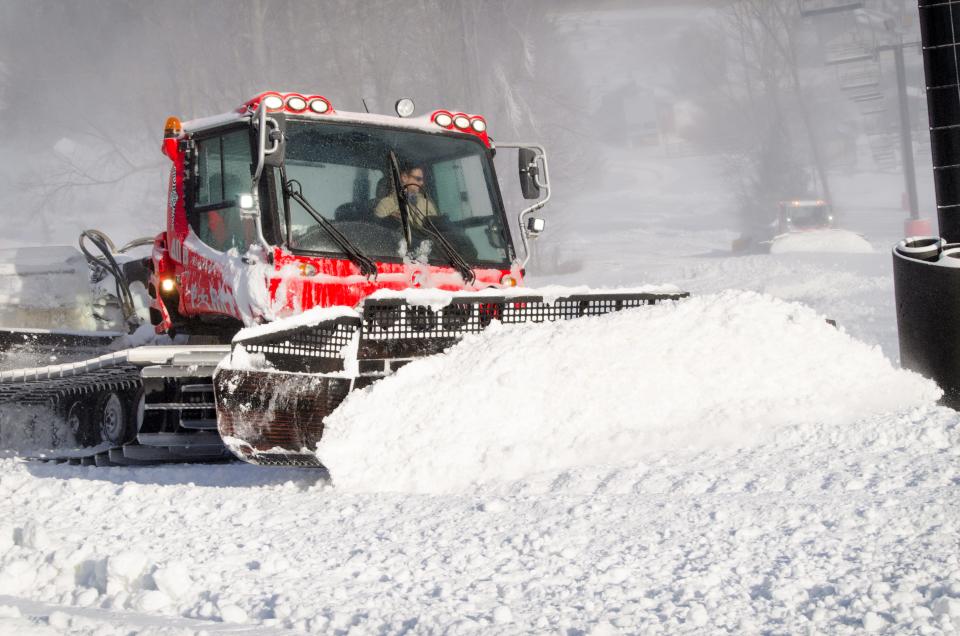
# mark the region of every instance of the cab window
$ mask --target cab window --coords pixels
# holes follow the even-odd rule
[[[221,252],[234,248],[242,252],[256,240],[255,218],[243,216],[236,204],[237,195],[251,192],[252,153],[249,131],[245,128],[218,136],[203,139],[197,142],[197,176],[190,224],[194,231],[203,242]]]

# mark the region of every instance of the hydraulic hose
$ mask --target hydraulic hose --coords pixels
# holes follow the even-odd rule
[[[115,281],[117,297],[120,302],[121,309],[124,319],[132,328],[137,326],[139,322],[129,282],[121,267],[114,258],[114,254],[123,253],[132,248],[153,243],[152,239],[144,238],[137,239],[126,244],[118,250],[112,240],[103,232],[93,229],[82,231],[79,238],[79,248],[84,255],[89,265],[95,270],[103,270],[113,276]],[[96,256],[88,246],[88,241],[100,254]]]

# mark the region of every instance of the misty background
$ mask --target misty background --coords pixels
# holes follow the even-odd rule
[[[849,228],[895,240],[905,219],[896,78],[890,45],[919,41],[915,0],[613,0],[355,1],[266,1],[0,0],[0,115],[5,123],[0,156],[0,212],[5,223],[0,245],[74,243],[80,230],[96,226],[121,241],[161,231],[169,162],[159,153],[163,123],[170,114],[189,119],[227,112],[263,89],[324,94],[339,111],[362,111],[364,98],[372,112],[390,113],[397,97],[413,97],[421,114],[445,107],[486,116],[494,140],[543,142],[550,154],[554,199],[544,213],[549,225],[533,265],[545,271],[573,267],[563,248],[618,210],[617,221],[670,229],[700,227],[716,231],[716,249],[728,248],[731,239],[771,220],[780,199],[827,198]],[[921,55],[917,45],[905,47],[907,88],[921,215],[935,220]],[[498,166],[511,216],[519,207],[515,165]],[[694,204],[667,195],[700,193]],[[815,12],[844,4],[859,5],[856,10]]]

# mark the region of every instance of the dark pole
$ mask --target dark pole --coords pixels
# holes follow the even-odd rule
[[[960,241],[960,133],[960,97],[957,62],[960,46],[957,36],[960,32],[953,29],[954,16],[960,17],[960,0],[918,0],[919,17],[924,63],[928,111],[930,127],[932,164],[938,213],[939,235],[949,242]]]
[[[900,127],[900,133],[902,164],[911,219],[919,219],[917,188],[913,153],[913,149],[906,84],[903,43],[892,46],[895,60],[898,88]]]

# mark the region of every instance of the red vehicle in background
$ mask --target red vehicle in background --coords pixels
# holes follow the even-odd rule
[[[779,202],[778,225],[779,233],[814,230],[829,229],[834,228],[834,217],[830,206],[823,200],[809,200],[795,199]]]

